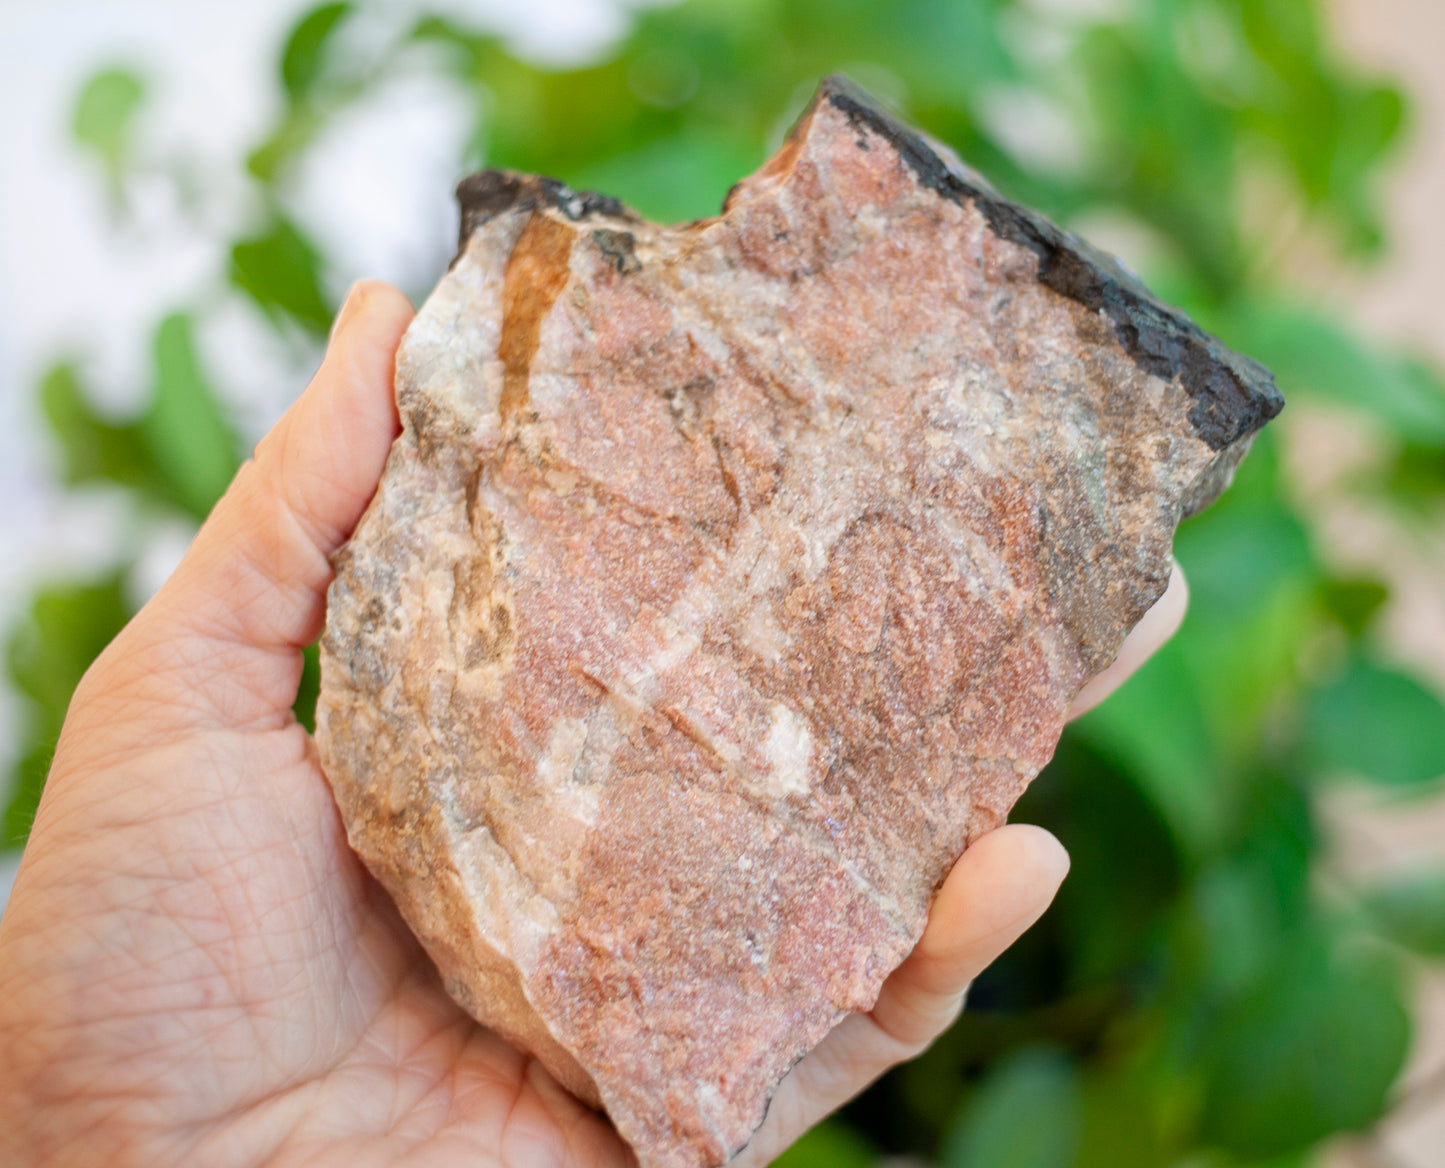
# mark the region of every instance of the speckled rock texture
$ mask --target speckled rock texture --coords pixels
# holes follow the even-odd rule
[[[537,1056],[572,1092],[605,1110],[647,1168],[718,1166],[750,1139],[781,1077],[851,1011],[864,1011],[922,933],[933,892],[968,842],[997,825],[1055,748],[1070,701],[1166,587],[1175,524],[1220,492],[1254,432],[1283,406],[1268,374],[1156,301],[1115,262],[998,195],[955,159],[836,78],[827,80],[780,153],[731,192],[720,217],[668,228],[642,222],[617,201],[534,176],[489,170],[462,183],[463,250],[409,329],[398,358],[399,436],[376,498],[337,563],[323,646],[317,744],[356,850],[390,893],[466,1010]]]

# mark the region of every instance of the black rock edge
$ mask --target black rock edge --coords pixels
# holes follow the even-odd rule
[[[1182,313],[1160,302],[1114,259],[1050,222],[1040,214],[1004,198],[980,177],[944,160],[919,132],[900,122],[845,76],[834,74],[824,80],[808,111],[826,100],[855,126],[864,126],[889,142],[923,185],[957,204],[972,202],[999,237],[1032,250],[1038,257],[1039,280],[1053,290],[1107,316],[1123,348],[1144,371],[1169,381],[1177,376],[1193,401],[1188,417],[1198,436],[1217,452],[1256,431],[1282,411],[1285,402],[1267,367],[1231,350]]]
[[[1117,261],[1033,211],[1003,197],[976,173],[942,158],[924,136],[887,111],[848,78],[835,73],[825,78],[798,125],[804,124],[821,102],[828,102],[854,125],[864,127],[888,141],[923,186],[960,205],[971,201],[999,237],[1032,250],[1038,257],[1038,279],[1050,289],[1108,317],[1124,350],[1144,371],[1169,381],[1177,377],[1193,401],[1188,417],[1198,437],[1219,452],[1258,430],[1282,411],[1285,402],[1267,367],[1228,348],[1179,311],[1162,303]],[[618,199],[592,191],[575,191],[557,179],[499,169],[489,169],[463,179],[455,191],[462,211],[458,259],[475,229],[501,213],[541,206],[554,208],[575,222],[594,216],[636,223],[638,217]]]
[[[453,265],[463,252],[470,237],[478,227],[500,214],[513,210],[524,211],[540,206],[556,209],[572,221],[580,221],[594,216],[637,222],[637,216],[618,199],[589,190],[575,191],[558,179],[501,169],[490,169],[464,177],[455,190],[461,210],[459,249]]]

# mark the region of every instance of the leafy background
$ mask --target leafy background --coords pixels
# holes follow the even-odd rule
[[[66,487],[117,491],[139,524],[200,520],[239,464],[243,428],[206,362],[201,333],[236,300],[252,307],[294,363],[312,359],[334,312],[347,244],[305,225],[296,190],[334,125],[398,81],[440,77],[462,98],[466,131],[456,174],[486,163],[543,172],[620,196],[651,217],[678,220],[712,213],[729,185],[774,149],[820,75],[841,67],[960,152],[1007,192],[1083,229],[1127,223],[1151,284],[1233,345],[1271,364],[1295,409],[1330,411],[1370,435],[1373,453],[1332,483],[1338,493],[1395,516],[1405,538],[1429,539],[1445,504],[1445,381],[1429,362],[1358,336],[1291,275],[1278,243],[1286,227],[1341,264],[1369,265],[1386,243],[1377,189],[1407,114],[1401,91],[1342,62],[1314,0],[1153,0],[1067,7],[988,0],[692,0],[636,13],[626,35],[590,64],[543,68],[457,15],[457,6],[324,4],[302,13],[276,55],[274,117],[241,157],[202,166],[146,136],[153,78],[122,60],[92,75],[75,97],[69,130],[107,196],[116,233],[131,229],[146,190],[165,183],[181,212],[224,239],[224,263],[149,327],[150,387],[140,407],[117,414],[83,355],[59,355],[34,388]],[[1330,866],[1322,810],[1341,783],[1370,784],[1405,802],[1438,796],[1445,767],[1445,709],[1428,684],[1400,669],[1378,626],[1390,596],[1389,574],[1341,574],[1291,476],[1281,427],[1264,433],[1227,497],[1181,529],[1175,546],[1194,593],[1185,629],[1120,693],[1073,728],[1014,816],[1048,825],[1071,849],[1075,866],[1054,910],[974,987],[967,1017],[921,1059],[889,1076],[784,1157],[793,1167],[866,1165],[898,1155],[949,1168],[1291,1168],[1314,1163],[1330,1136],[1371,1130],[1395,1103],[1412,1035],[1412,985],[1445,955],[1445,867],[1365,881]],[[3,826],[5,847],[22,847],[71,690],[139,601],[134,554],[98,576],[58,578],[38,588],[5,640],[5,670],[27,704]],[[244,228],[207,217],[209,189],[244,189]],[[446,261],[438,252],[408,290],[420,298]],[[307,718],[316,680],[310,670],[297,710]]]

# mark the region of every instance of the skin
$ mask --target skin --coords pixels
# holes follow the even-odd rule
[[[374,492],[398,424],[391,391],[395,348],[413,310],[396,289],[370,282],[352,290],[316,378],[244,466],[170,580],[95,662],[76,691],[0,935],[0,1161],[10,1165],[334,1165],[483,1166],[609,1168],[635,1162],[604,1118],[576,1103],[538,1064],[471,1020],[445,995],[431,965],[385,896],[350,851],[311,739],[291,715],[304,647],[321,631],[330,555],[344,542]],[[964,853],[939,893],[923,940],[887,982],[872,1014],[849,1017],[785,1079],[763,1127],[736,1163],[759,1166],[892,1065],[918,1054],[958,1016],[968,983],[1044,912],[1069,867],[1062,845],[1041,829],[1013,824],[989,834]],[[1097,701],[1177,627],[1185,603],[1181,579],[1135,634],[1115,667],[1080,697]]]

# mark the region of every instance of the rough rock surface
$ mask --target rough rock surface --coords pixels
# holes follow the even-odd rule
[[[1166,586],[1175,524],[1218,494],[1254,432],[1283,405],[1268,375],[1156,301],[1115,262],[1002,198],[952,156],[883,113],[845,80],[829,79],[778,156],[732,191],[720,217],[670,228],[644,223],[616,201],[533,176],[491,171],[463,182],[463,251],[410,328],[398,358],[397,391],[403,426],[376,498],[338,562],[323,647],[318,743],[355,848],[392,895],[466,1010],[537,1055],[575,1094],[604,1107],[646,1166],[718,1165],[749,1139],[782,1075],[850,1011],[864,1011],[922,932],[933,891],[968,841],[995,826],[1054,750],[1069,702]]]

